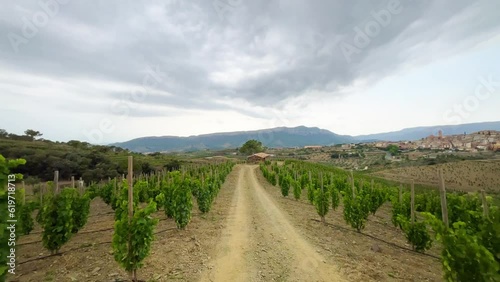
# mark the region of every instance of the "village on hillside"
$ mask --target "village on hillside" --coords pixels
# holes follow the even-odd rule
[[[470,134],[451,135],[445,136],[442,131],[438,131],[438,136],[431,135],[427,137],[417,141],[387,142],[376,142],[367,144],[379,148],[385,148],[390,145],[397,145],[402,150],[428,149],[445,150],[450,149],[448,150],[468,151],[472,152],[489,150],[494,151],[500,150],[500,131],[491,131],[481,131]]]
[[[440,159],[440,161],[450,160],[454,158],[463,159],[478,159],[498,158],[496,152],[500,152],[500,131],[486,130],[468,134],[450,135],[445,135],[443,131],[439,131],[436,135],[431,135],[419,140],[385,141],[363,142],[357,143],[339,144],[331,146],[322,146],[311,144],[298,148],[274,148],[267,150],[268,155],[264,160],[270,157],[274,159],[293,158],[318,162],[330,163],[336,166],[348,169],[363,170],[378,168],[387,168],[387,164],[414,161],[413,165],[424,164],[431,164]],[[251,161],[256,161],[255,155]]]

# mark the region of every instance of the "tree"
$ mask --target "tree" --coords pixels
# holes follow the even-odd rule
[[[0,138],[7,138],[8,136],[8,132],[6,130],[2,129],[0,129]]]
[[[35,139],[35,137],[39,137],[43,135],[43,134],[38,131],[33,130],[31,129],[27,129],[24,133],[26,134],[24,135],[31,137],[33,139]]]
[[[394,156],[399,155],[399,147],[393,144],[390,145],[386,147],[386,151],[388,151],[392,155]]]
[[[149,162],[145,162],[141,164],[141,169],[142,173],[147,174],[153,173],[154,169]]]
[[[169,171],[180,170],[181,164],[181,162],[180,161],[176,159],[173,159],[171,160],[163,166],[163,167]]]
[[[259,141],[252,139],[253,140],[249,140],[239,149],[240,153],[249,155],[252,154],[263,151],[264,150],[263,145],[260,141]]]

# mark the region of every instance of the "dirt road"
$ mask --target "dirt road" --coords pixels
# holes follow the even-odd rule
[[[217,257],[209,263],[210,267],[202,276],[201,281],[346,281],[340,276],[337,265],[323,257],[311,246],[291,223],[287,215],[283,212],[258,181],[256,177],[257,165],[240,165],[235,168],[238,172],[238,183],[233,198],[229,217],[217,248]]]

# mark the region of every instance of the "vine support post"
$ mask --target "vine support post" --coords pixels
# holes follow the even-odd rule
[[[415,194],[414,185],[414,181],[412,178],[411,183],[411,224],[414,224],[415,222]]]
[[[324,204],[323,199],[325,197],[324,190],[323,173],[320,171],[319,175],[321,184],[321,200],[320,198],[321,203],[320,205],[322,206]],[[322,215],[321,218],[322,223],[326,224],[325,217],[325,215]],[[322,209],[323,209],[323,207],[319,208]]]
[[[118,186],[118,179],[115,177],[113,180],[114,183],[113,192],[115,195],[119,195]]]
[[[133,215],[133,156],[129,156],[128,159],[128,177],[127,175],[128,183],[128,217],[129,223],[131,222]]]
[[[41,184],[39,184],[39,188],[40,200],[40,205],[43,206],[43,192],[44,186]]]
[[[402,193],[403,187],[402,183],[400,183],[399,190],[399,195],[398,193],[399,198],[398,198],[400,205],[403,201],[403,195]]]
[[[353,173],[352,169],[350,172],[350,177],[352,190],[353,200],[356,196],[356,192],[353,174]]]
[[[311,171],[308,172],[309,180],[309,184],[313,183],[312,182],[312,178]]]
[[[82,177],[80,177],[79,180],[79,186],[80,194],[82,194],[83,196],[84,192],[84,183]]]
[[[374,181],[372,178],[371,183],[371,190],[373,193],[374,187]]]
[[[483,214],[485,218],[489,218],[489,209],[486,197],[485,191],[483,190],[480,191],[480,192],[483,208]]]
[[[73,190],[75,187],[75,180],[74,176],[71,176],[71,183]]]
[[[24,192],[23,195],[22,204],[25,205],[26,199],[26,194],[25,183],[26,182],[22,181],[22,188]]]
[[[441,202],[442,218],[446,228],[449,228],[448,215],[447,203],[446,194],[445,184],[442,170],[438,170],[438,175],[440,192]]]
[[[133,217],[133,156],[129,156],[128,159],[128,173],[127,177],[128,183],[128,220],[129,226],[131,222]],[[128,248],[129,254],[132,250],[131,241],[131,235],[129,230],[128,241]],[[136,269],[133,269],[132,272],[133,281],[137,281]]]
[[[59,172],[57,169],[54,173],[54,180],[55,194],[58,194],[59,192]]]
[[[324,187],[323,178],[323,174],[321,171],[320,173],[319,177],[320,176],[321,188],[322,194],[324,191]]]

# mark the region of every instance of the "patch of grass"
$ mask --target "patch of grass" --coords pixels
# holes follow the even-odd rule
[[[55,275],[54,271],[50,270],[52,271],[47,271],[45,274],[44,281],[48,281],[47,282],[51,281],[55,281]]]

